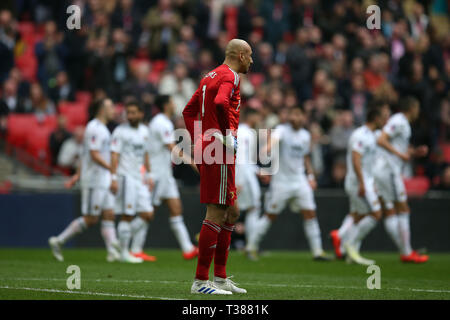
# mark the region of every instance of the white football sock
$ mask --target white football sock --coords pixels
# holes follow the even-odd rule
[[[87,227],[85,221],[83,217],[78,217],[71,222],[61,233],[61,234],[57,236],[58,241],[62,244],[66,243],[69,240],[86,229]]]
[[[346,235],[349,229],[353,226],[354,222],[354,219],[352,215],[351,214],[347,214],[344,219],[342,223],[342,224],[338,230],[338,234],[341,239],[345,238]]]
[[[131,252],[134,253],[139,253],[143,252],[143,250],[147,236],[149,223],[145,220],[143,219],[139,216],[137,216],[130,224],[132,237],[131,248]]]
[[[347,242],[356,247],[357,244],[364,239],[371,230],[376,226],[377,222],[377,220],[373,217],[369,215],[367,215],[358,222],[358,224],[353,227],[349,233],[348,237],[346,241]]]
[[[130,222],[121,220],[123,221],[119,221],[117,232],[118,230],[118,234],[121,250],[121,254],[122,256],[126,256],[128,254],[130,241],[131,239],[131,235],[132,235]]]
[[[410,241],[410,215],[407,211],[406,213],[399,213],[398,216],[398,224],[400,232],[400,237],[402,245],[402,250],[403,250],[402,254],[406,255],[410,255],[412,253],[412,249]]]
[[[192,243],[188,232],[184,222],[183,216],[175,216],[169,218],[170,226],[178,242],[181,249],[184,253],[192,251],[194,247]]]
[[[104,240],[108,252],[114,251],[114,247],[111,245],[118,242],[116,234],[116,231],[114,221],[108,220],[102,220],[101,225],[101,234]]]
[[[251,236],[255,231],[255,229],[258,223],[260,209],[256,207],[253,207],[246,212],[245,221],[245,228],[246,238],[247,242],[248,242]]]
[[[252,236],[250,238],[247,246],[247,250],[258,250],[259,248],[260,243],[270,227],[272,223],[272,222],[268,217],[267,215],[263,215],[258,221],[256,225],[255,224],[255,229]]]
[[[394,243],[401,252],[402,252],[402,245],[399,226],[398,218],[399,217],[395,214],[389,216],[384,219],[384,224],[386,232],[389,234]]]
[[[314,219],[304,219],[304,222],[303,222],[305,234],[307,238],[310,248],[311,251],[314,257],[317,256],[321,255],[323,252],[322,246],[321,235],[319,226],[318,221],[316,217],[312,218]]]

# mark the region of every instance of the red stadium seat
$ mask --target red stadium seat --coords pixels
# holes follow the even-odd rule
[[[237,37],[238,31],[238,21],[237,23],[238,17],[238,8],[235,6],[228,6],[224,9],[225,21],[225,26],[228,32],[228,37],[230,40]]]
[[[428,178],[423,176],[419,176],[415,177],[404,179],[404,181],[407,193],[410,196],[422,196],[426,194],[430,187],[430,182]]]
[[[163,60],[156,60],[152,62],[152,70],[155,72],[161,73],[162,72],[166,69],[167,65],[167,61]]]
[[[253,73],[248,76],[249,78],[249,80],[254,87],[258,87],[260,85],[264,82],[265,78],[264,74],[260,73]]]
[[[7,141],[14,146],[19,147],[24,147],[26,144],[27,133],[32,130],[37,124],[36,117],[31,114],[12,114],[8,116],[8,126]]]
[[[63,102],[59,104],[59,113],[63,115],[67,118],[67,126],[70,131],[74,130],[77,126],[85,126],[88,118],[88,105],[84,102],[80,102]]]
[[[76,91],[75,97],[77,101],[85,103],[89,105],[92,99],[92,95],[90,92],[86,91],[78,91],[77,93]]]
[[[49,128],[45,126],[37,126],[32,130],[28,130],[26,149],[30,155],[39,160],[47,162],[49,161],[49,137],[53,130],[53,129]]]
[[[442,144],[442,149],[443,155],[445,162],[450,163],[450,144],[444,144],[443,146]]]

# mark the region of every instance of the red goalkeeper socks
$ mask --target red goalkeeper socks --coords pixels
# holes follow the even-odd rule
[[[215,252],[214,263],[214,275],[221,278],[226,279],[226,265],[228,257],[230,247],[231,239],[231,235],[234,229],[234,224],[225,223],[222,227],[222,229],[218,236],[217,245]]]
[[[215,253],[218,242],[218,237],[221,232],[221,226],[208,220],[204,220],[200,233],[199,240],[199,249],[197,266],[196,273],[196,279],[201,280],[209,280],[209,271],[211,263]]]

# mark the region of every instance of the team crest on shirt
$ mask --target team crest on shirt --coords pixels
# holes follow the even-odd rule
[[[94,134],[91,139],[92,142],[94,143],[96,141],[96,137]]]
[[[127,208],[130,209],[132,209],[132,205],[130,204],[128,204]]]
[[[97,205],[95,205],[94,208],[94,210],[99,210],[99,206]]]

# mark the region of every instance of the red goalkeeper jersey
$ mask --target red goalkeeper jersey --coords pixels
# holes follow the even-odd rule
[[[192,141],[197,141],[198,137],[194,137],[194,122],[200,120],[202,127],[201,133],[203,138],[202,149],[215,140],[205,136],[205,132],[210,129],[219,129],[223,135],[226,135],[228,129],[236,137],[239,122],[240,106],[240,80],[239,75],[226,65],[223,64],[210,72],[201,80],[198,88],[184,109],[183,114],[187,130],[189,131]]]

